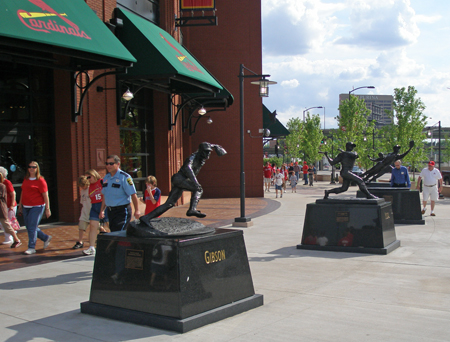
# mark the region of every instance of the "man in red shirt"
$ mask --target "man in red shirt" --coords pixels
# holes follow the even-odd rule
[[[264,177],[264,179],[265,191],[270,192],[270,186],[272,178],[272,167],[271,167],[269,162],[267,162],[265,167],[263,167]]]
[[[304,181],[304,185],[308,185],[308,170],[309,168],[306,161],[304,161],[304,164],[302,168]]]

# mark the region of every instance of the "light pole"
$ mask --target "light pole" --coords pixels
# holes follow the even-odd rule
[[[325,125],[326,127],[325,120],[325,106],[323,107],[324,111],[324,126],[323,130],[325,130]]]
[[[331,176],[331,180],[330,184],[336,184],[335,180],[334,167],[334,163],[332,166]],[[332,158],[334,158],[334,149],[333,138],[333,134],[331,134],[332,148]]]
[[[349,99],[350,101],[350,96],[353,91],[364,88],[372,89],[376,88],[373,86],[364,86],[356,88],[355,88],[350,91],[349,92]]]
[[[308,108],[303,111],[303,122],[305,122],[305,111],[306,113],[309,109],[320,108],[324,108],[321,106],[315,106],[317,107],[312,107]]]
[[[441,121],[439,121],[433,125],[429,127],[429,130],[428,135],[431,136],[431,143],[430,145],[433,152],[433,149],[432,142],[433,138],[433,132],[432,128],[437,125],[438,125],[438,148],[438,154],[439,162],[438,160],[439,170],[441,170]],[[433,156],[433,153],[432,152],[432,157],[434,160]]]
[[[244,146],[244,78],[260,78],[260,80],[250,83],[259,85],[260,93],[260,97],[268,97],[269,90],[268,85],[277,83],[267,79],[271,75],[260,75],[247,68],[242,64],[240,64],[239,74],[240,104],[240,217],[236,218],[232,226],[247,227],[252,226],[251,218],[245,216],[245,183]],[[244,70],[249,71],[253,75],[244,75]]]

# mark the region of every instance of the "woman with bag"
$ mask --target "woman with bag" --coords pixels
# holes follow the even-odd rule
[[[6,187],[3,183],[4,177],[2,173],[0,173],[0,223],[2,224],[3,228],[7,233],[11,235],[14,241],[11,246],[11,248],[16,248],[22,245],[21,241],[18,238],[16,233],[14,229],[12,228],[8,219],[7,194]]]
[[[24,217],[25,225],[27,229],[29,239],[28,248],[24,253],[27,255],[36,254],[35,246],[38,238],[44,242],[43,249],[47,248],[53,236],[43,233],[38,227],[38,226],[44,213],[48,219],[51,215],[49,203],[48,189],[46,181],[41,175],[39,165],[37,162],[33,161],[28,164],[27,172],[22,184],[22,190],[19,205],[19,213],[22,212]]]
[[[0,172],[3,176],[4,179],[2,183],[4,184],[6,188],[7,198],[8,216],[10,220],[10,224],[12,219],[10,218],[15,217],[17,208],[16,198],[16,194],[14,190],[14,188],[12,184],[7,178],[8,172],[6,168],[2,167],[0,167]],[[1,244],[12,244],[14,241],[12,236],[3,229],[4,231],[5,241]],[[1,228],[4,228],[1,226],[0,224]]]

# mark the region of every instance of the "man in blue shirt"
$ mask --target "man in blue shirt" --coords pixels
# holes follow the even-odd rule
[[[390,183],[391,187],[405,187],[410,188],[411,184],[407,168],[401,165],[401,160],[397,160],[394,164],[395,168],[392,169],[392,173]]]
[[[103,179],[103,190],[102,188],[103,199],[99,217],[101,220],[104,216],[104,209],[108,210],[108,217],[111,231],[117,231],[126,230],[127,227],[131,220],[132,211],[130,203],[133,202],[135,211],[134,215],[137,220],[140,217],[139,204],[134,184],[131,176],[120,169],[120,158],[116,155],[107,156],[106,167],[108,173]]]

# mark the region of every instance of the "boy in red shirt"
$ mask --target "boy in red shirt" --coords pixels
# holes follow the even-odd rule
[[[157,185],[157,179],[153,176],[152,175],[147,177],[146,182],[147,188],[144,193],[144,197],[139,199],[144,203],[146,204],[145,215],[149,214],[151,212],[155,209],[160,206],[161,198],[161,193],[160,189],[156,187]]]

